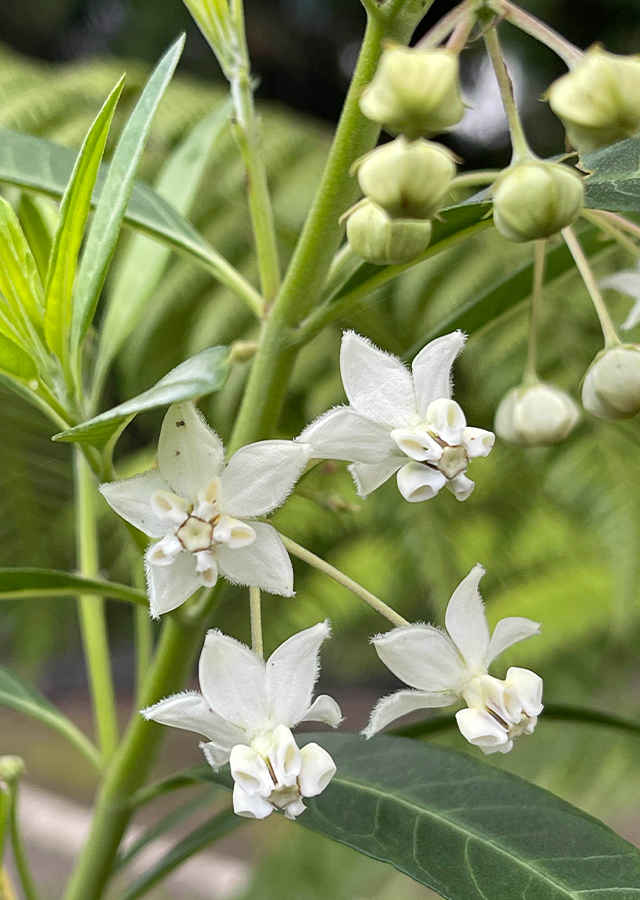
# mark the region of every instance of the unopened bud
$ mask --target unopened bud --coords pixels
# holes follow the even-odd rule
[[[599,418],[609,419],[630,418],[640,413],[640,345],[630,344],[608,348],[598,354],[588,370],[583,383],[582,400],[585,409]]]
[[[572,432],[580,417],[578,406],[568,393],[553,385],[542,382],[528,386],[520,386],[509,391],[499,404],[496,412],[494,428],[499,437],[508,442],[520,446],[530,447],[547,445],[561,442]]]
[[[374,77],[363,93],[360,102],[361,111],[369,119],[382,125],[392,134],[403,134],[414,137],[437,134],[457,124],[463,117],[464,107],[460,94],[458,55],[446,49],[427,49],[411,48],[391,42],[384,50]]]
[[[405,219],[393,219],[383,210],[368,200],[363,200],[348,217],[346,228],[348,241],[352,249],[365,260],[376,265],[397,265],[411,262],[427,248],[431,235],[431,223],[427,220]]]
[[[531,159],[512,165],[499,175],[493,190],[493,217],[496,228],[503,237],[515,242],[525,242],[553,236],[572,223],[578,215],[584,203],[584,188],[582,179],[576,172],[560,164]]]
[[[358,179],[361,188],[366,197],[384,209],[392,218],[427,219],[433,217],[440,207],[456,173],[455,157],[445,146],[422,139],[411,141],[402,136],[378,148],[364,158],[358,168]]]
[[[10,755],[0,757],[0,781],[9,784],[21,778],[25,770],[25,764],[21,757]]]
[[[609,53],[596,45],[587,51],[584,57],[573,70],[556,81],[547,92],[552,111],[563,121],[571,144],[582,153],[592,151],[620,140],[632,137],[640,131],[640,57],[621,56]]]

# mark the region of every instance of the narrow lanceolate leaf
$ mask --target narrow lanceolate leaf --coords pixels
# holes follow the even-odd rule
[[[640,138],[632,138],[582,156],[581,164],[585,169],[592,173],[586,181],[586,205],[591,208],[625,212],[640,212]]]
[[[24,382],[28,382],[37,378],[38,372],[35,364],[31,356],[11,339],[2,333],[2,326],[0,323],[0,372],[3,372],[12,377]]]
[[[143,235],[133,237],[119,261],[119,269],[113,285],[101,337],[98,368],[105,369],[134,328],[157,287],[170,257],[171,247]],[[179,215],[189,216],[212,148],[228,123],[231,108],[230,103],[225,103],[196,125],[168,159],[155,184],[157,194],[171,204]]]
[[[56,214],[50,201],[23,192],[20,199],[19,212],[19,218],[26,238],[35,261],[36,267],[42,283],[46,282],[47,271],[57,220]]]
[[[72,319],[72,298],[78,257],[91,204],[91,198],[114,112],[124,84],[124,76],[114,88],[89,130],[76,161],[62,200],[58,225],[54,236],[48,268],[45,292],[45,334],[50,349],[62,360],[68,358],[68,342]]]
[[[337,774],[322,795],[307,801],[308,809],[296,820],[302,825],[393,866],[449,900],[612,900],[637,900],[640,896],[640,851],[612,831],[601,822],[546,791],[471,756],[411,739],[383,736],[367,741],[357,734],[306,734],[302,742],[314,739],[329,751],[337,766]],[[208,777],[223,782],[230,777],[224,770]]]
[[[18,711],[44,723],[67,738],[97,769],[101,768],[100,756],[96,748],[82,732],[65,716],[58,710],[38,691],[26,682],[0,665],[0,704]]]
[[[183,34],[166,52],[151,75],[139,99],[124,128],[113,155],[106,180],[102,188],[86,244],[77,281],[74,302],[71,342],[76,346],[81,342],[91,322],[123,222],[125,213],[133,188],[135,177],[150,130],[152,121],[162,97],[170,81],[181,54],[185,39]]]
[[[28,244],[19,221],[12,207],[5,199],[0,197],[0,290],[7,303],[7,312],[11,315],[13,323],[26,338],[33,327],[41,328],[43,322],[44,306],[43,288],[33,255]]]
[[[147,604],[146,594],[141,590],[121,584],[86,578],[62,571],[32,568],[0,568],[0,600],[29,599],[34,598],[74,596],[82,593],[145,605]]]
[[[208,349],[189,359],[172,370],[151,388],[143,393],[75,427],[54,436],[54,440],[92,444],[97,447],[102,447],[127,425],[131,419],[140,412],[205,395],[221,389],[225,383],[228,375],[228,348],[220,346]]]

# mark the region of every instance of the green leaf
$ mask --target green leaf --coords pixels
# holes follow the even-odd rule
[[[586,181],[586,204],[589,208],[625,212],[640,212],[640,138],[632,138],[582,156],[581,166],[592,173]]]
[[[30,716],[42,722],[67,738],[92,764],[96,769],[101,770],[100,754],[97,749],[81,731],[46,699],[42,694],[33,687],[0,665],[0,704]]]
[[[306,801],[308,808],[298,819],[299,823],[376,859],[383,860],[449,900],[576,900],[587,894],[595,900],[615,895],[622,900],[640,897],[640,852],[601,822],[539,787],[466,754],[405,738],[380,736],[368,741],[356,734],[305,734],[303,743],[314,739],[332,755],[338,770],[329,787],[319,796]],[[207,778],[229,784],[229,773],[212,771]]]
[[[53,440],[86,443],[102,447],[127,425],[131,419],[140,412],[205,395],[220,390],[224,385],[228,376],[228,347],[212,347],[185,361],[171,371],[147,391],[87,421],[54,436]]]
[[[31,324],[37,327],[42,327],[44,308],[43,289],[34,258],[23,232],[17,216],[11,206],[4,198],[0,197],[0,290],[8,305],[6,312],[23,335],[27,338],[31,331]]]
[[[126,888],[120,896],[120,900],[135,900],[145,894],[154,886],[166,877],[185,861],[198,852],[243,824],[243,819],[235,815],[232,809],[226,809],[196,829],[179,842],[155,864],[145,872],[143,876]]]
[[[169,246],[139,234],[132,239],[119,262],[119,269],[113,285],[101,336],[98,368],[104,370],[133,330],[159,283],[166,268],[171,252]],[[228,122],[231,108],[226,102],[197,124],[167,160],[155,184],[157,195],[165,199],[180,215],[189,216],[212,148]]]
[[[183,49],[185,36],[181,35],[166,52],[150,76],[140,97],[123,130],[113,155],[105,182],[101,191],[85,247],[76,285],[72,321],[72,342],[75,347],[81,342],[92,320],[123,222],[125,213],[133,188],[135,176],[148,138],[152,122],[163,95],[172,77]]]
[[[43,285],[46,281],[47,271],[56,224],[57,218],[50,201],[37,197],[33,197],[23,192],[20,199],[19,218],[26,238],[34,258],[37,270]]]
[[[38,374],[37,368],[31,356],[17,345],[13,340],[12,340],[0,332],[0,370],[10,376],[21,380],[27,382],[37,378]]]
[[[17,568],[0,568],[0,600],[29,599],[33,598],[74,596],[81,593],[146,605],[148,600],[144,591],[121,584],[81,577],[73,574],[53,569]]]
[[[113,89],[88,132],[76,161],[62,200],[58,225],[53,241],[47,274],[45,293],[45,333],[49,347],[62,360],[68,359],[68,341],[72,319],[72,302],[78,255],[82,241],[90,208],[92,194],[115,109],[124,85],[124,76]]]

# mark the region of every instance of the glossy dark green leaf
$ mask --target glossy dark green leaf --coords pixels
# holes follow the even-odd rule
[[[143,393],[87,421],[54,436],[53,440],[91,444],[97,447],[102,447],[127,425],[131,419],[140,412],[205,395],[221,389],[226,381],[229,369],[228,360],[228,347],[213,347],[201,352],[182,363],[157,382],[154,386]]]
[[[141,590],[121,584],[81,577],[74,574],[56,570],[31,568],[19,568],[0,568],[0,600],[6,600],[74,596],[80,593],[120,600],[143,605],[147,604],[146,594]]]
[[[99,752],[84,734],[65,716],[50,703],[40,692],[6,668],[0,666],[0,704],[25,714],[49,726],[64,736],[91,762],[93,766],[99,769],[101,765]]]

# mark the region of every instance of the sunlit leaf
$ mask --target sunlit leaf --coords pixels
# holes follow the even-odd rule
[[[20,198],[19,217],[26,238],[35,261],[36,267],[42,283],[45,283],[57,218],[50,201],[43,198],[22,193]]]
[[[4,198],[0,197],[0,290],[5,299],[13,321],[22,334],[28,337],[32,326],[41,327],[44,313],[43,290],[33,255],[26,240],[19,221],[12,207]]]
[[[19,379],[24,382],[28,382],[36,378],[38,374],[36,366],[31,356],[17,345],[13,340],[1,333],[0,334],[0,370],[11,376]]]

